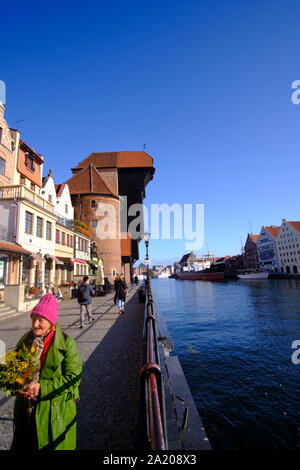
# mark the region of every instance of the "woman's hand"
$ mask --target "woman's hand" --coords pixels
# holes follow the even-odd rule
[[[22,390],[24,391],[19,391],[19,395],[20,394],[26,398],[30,399],[38,396],[40,389],[40,384],[38,383],[30,383]]]

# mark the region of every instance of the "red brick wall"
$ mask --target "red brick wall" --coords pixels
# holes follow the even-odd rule
[[[91,228],[92,240],[96,242],[98,254],[103,253],[100,257],[103,258],[104,264],[104,275],[112,282],[114,278],[112,274],[113,270],[117,273],[121,273],[121,244],[119,236],[119,210],[120,204],[119,200],[108,196],[87,195],[83,195],[79,197],[76,195],[72,195],[72,201],[74,208],[74,216],[75,220],[80,220],[85,223]],[[95,220],[101,221],[101,218],[97,214],[97,208],[92,208],[91,202],[92,200],[96,201],[96,207],[99,203],[110,204],[115,208],[116,218],[116,238],[113,239],[109,238],[101,239],[99,236],[99,227],[92,227],[92,221]],[[104,215],[102,219],[106,216]]]

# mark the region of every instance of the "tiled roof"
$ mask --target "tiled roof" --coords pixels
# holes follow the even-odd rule
[[[257,243],[257,242],[259,235],[253,235],[251,234],[250,236],[251,240],[255,243]]]
[[[0,241],[0,252],[8,252],[17,253],[21,255],[24,254],[30,254],[32,253],[23,248],[19,245],[12,242],[4,241]]]
[[[55,185],[56,193],[58,197],[61,197],[62,194],[66,185],[66,183],[61,183],[63,184],[57,184]]]
[[[76,166],[71,170],[79,170],[85,168],[87,165],[92,164],[97,168],[107,168],[111,167],[118,168],[141,167],[153,167],[153,161],[152,157],[143,151],[122,151],[120,152],[92,153]]]
[[[280,228],[281,227],[275,226],[265,226],[267,227],[263,227],[273,236],[271,237],[276,238],[277,235]]]
[[[112,189],[110,188],[108,183],[104,181],[97,170],[93,164],[90,164],[78,173],[74,174],[67,182],[71,194],[100,194],[115,195]]]
[[[191,251],[190,253],[183,255],[180,261],[179,260],[179,264],[183,263],[187,261],[191,254]]]
[[[299,232],[300,232],[300,221],[288,221],[289,224]]]

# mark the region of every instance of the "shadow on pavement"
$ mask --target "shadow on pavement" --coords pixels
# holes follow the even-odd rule
[[[143,329],[145,304],[139,302],[138,290],[125,305],[125,313],[118,318],[83,366],[82,381],[80,387],[80,401],[77,407],[78,414],[77,429],[77,450],[134,450],[136,427],[140,394],[139,372],[142,365]]]

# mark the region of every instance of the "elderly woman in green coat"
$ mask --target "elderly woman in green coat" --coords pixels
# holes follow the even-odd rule
[[[14,411],[14,433],[11,450],[74,450],[76,446],[76,402],[79,398],[79,392],[78,387],[80,383],[82,371],[82,362],[76,350],[76,344],[74,339],[65,335],[57,323],[58,311],[58,304],[53,294],[45,294],[31,312],[32,329],[23,336],[17,345],[16,350],[24,344],[35,348],[37,357],[39,361],[39,370],[36,378],[22,390],[16,397]]]

